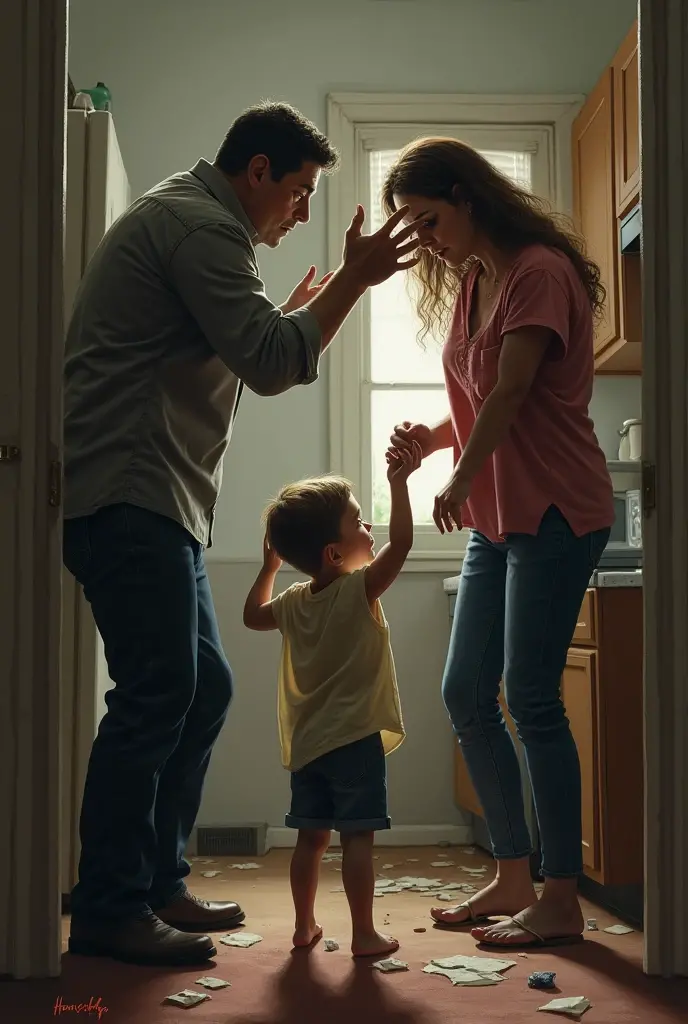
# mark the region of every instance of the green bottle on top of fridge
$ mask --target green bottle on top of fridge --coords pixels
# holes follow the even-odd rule
[[[80,91],[87,94],[91,97],[95,110],[110,111],[112,107],[112,99],[110,91],[104,83],[99,81],[95,87],[88,89],[81,89]]]

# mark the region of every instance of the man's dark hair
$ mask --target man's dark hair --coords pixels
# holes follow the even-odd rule
[[[215,158],[215,165],[227,175],[236,175],[245,170],[253,157],[264,154],[269,160],[273,181],[279,181],[288,173],[298,171],[306,161],[319,165],[326,174],[335,170],[339,161],[339,155],[326,136],[319,131],[316,126],[289,104],[266,101],[246,109],[231,125]]]

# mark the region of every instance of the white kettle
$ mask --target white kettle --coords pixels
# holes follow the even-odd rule
[[[641,459],[642,455],[642,421],[638,419],[625,420],[619,432],[620,440],[618,457],[620,461],[636,461]]]

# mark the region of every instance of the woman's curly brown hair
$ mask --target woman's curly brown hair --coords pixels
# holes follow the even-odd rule
[[[546,201],[533,195],[496,170],[486,158],[470,146],[458,140],[441,137],[430,137],[414,141],[405,148],[386,176],[382,191],[383,209],[388,216],[396,210],[394,197],[402,195],[438,199],[454,204],[460,200],[470,205],[471,216],[477,228],[499,249],[514,251],[534,243],[558,249],[570,259],[586,291],[595,318],[599,319],[603,311],[606,293],[600,279],[600,268],[586,256],[584,241],[575,231],[569,219],[554,212]],[[445,334],[449,326],[461,280],[475,260],[472,256],[461,267],[451,268],[426,250],[421,250],[420,260],[411,271],[415,304],[422,326],[418,339]]]

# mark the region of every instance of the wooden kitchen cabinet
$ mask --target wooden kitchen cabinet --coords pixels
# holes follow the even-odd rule
[[[569,653],[562,679],[562,699],[566,708],[572,734],[578,751],[581,773],[581,803],[583,862],[585,868],[598,872],[600,867],[600,845],[598,760],[596,756],[597,738],[597,725],[596,696],[597,690],[596,651],[577,650],[572,648]]]
[[[594,340],[595,369],[597,373],[638,374],[642,371],[642,321],[640,255],[622,256],[620,250],[620,219],[638,201],[640,169],[638,52],[637,21],[621,46],[611,66],[607,68],[585,102],[572,127],[573,216],[578,229],[585,240],[588,255],[598,264],[606,294],[605,311],[596,326]]]
[[[581,805],[584,874],[598,883],[611,886],[639,885],[643,880],[644,852],[643,819],[643,597],[641,588],[599,588],[586,591],[562,678],[562,696],[579,757],[581,772]],[[481,817],[483,812],[467,773],[461,749],[455,745],[455,801],[459,807]],[[513,723],[505,709],[503,693],[500,698],[508,725],[515,736]]]
[[[596,327],[594,343],[595,355],[600,355],[620,337],[619,307],[619,242],[614,228],[616,224],[615,169],[613,142],[613,71],[608,68],[592,92],[575,120],[572,131],[573,189],[573,210],[575,223],[586,242],[587,254],[598,264],[607,296],[604,313]]]
[[[639,73],[638,52],[638,25],[635,23],[616,55],[613,64],[614,118],[614,143],[615,155],[617,216],[622,217],[638,198],[640,177]]]

